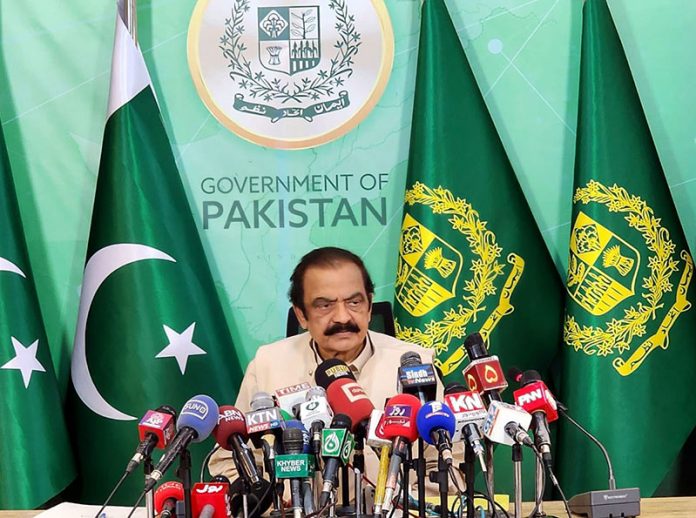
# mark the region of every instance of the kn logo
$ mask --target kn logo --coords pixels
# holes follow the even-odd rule
[[[343,136],[361,122],[375,106],[384,91],[391,72],[394,54],[394,38],[390,19],[384,0],[198,0],[191,18],[188,35],[188,62],[198,93],[208,110],[226,127],[239,136],[259,145],[282,149],[302,149],[318,146]]]

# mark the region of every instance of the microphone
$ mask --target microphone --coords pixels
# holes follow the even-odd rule
[[[364,438],[366,435],[369,418],[375,407],[364,390],[356,381],[347,378],[343,378],[333,382],[327,389],[327,399],[329,404],[334,411],[348,416],[353,424],[352,428],[352,432]]]
[[[318,456],[321,452],[321,433],[322,429],[330,425],[332,419],[334,414],[328,402],[325,389],[321,387],[313,387],[306,395],[307,400],[299,405],[299,417],[306,429],[310,431],[312,447],[314,454]]]
[[[346,363],[338,359],[328,359],[319,364],[315,372],[315,380],[317,385],[327,390],[330,384],[339,379],[348,378],[355,381],[356,379],[349,367]]]
[[[193,518],[211,518],[226,517],[230,516],[230,485],[229,481],[226,477],[218,475],[214,478],[212,482],[204,483],[195,483],[191,491],[191,506]]]
[[[388,400],[384,414],[384,437],[392,440],[392,454],[387,475],[384,496],[384,510],[389,510],[394,493],[396,489],[399,470],[401,463],[407,458],[409,445],[418,438],[418,430],[416,424],[416,417],[421,406],[420,400],[416,396],[408,394],[400,394]]]
[[[368,431],[366,439],[366,443],[378,452],[379,452],[383,446],[391,447],[392,441],[388,439],[384,436],[384,411],[375,408],[372,412],[370,417]]]
[[[437,385],[434,367],[432,364],[423,364],[419,353],[410,351],[403,354],[400,358],[400,366],[398,370],[397,392],[415,395],[420,399],[422,405],[436,398]]]
[[[417,415],[417,428],[421,437],[428,443],[436,446],[443,460],[449,468],[453,462],[451,439],[455,431],[456,419],[451,409],[444,404],[436,401],[432,401],[427,403],[420,408]]]
[[[304,382],[302,383],[279,389],[274,391],[275,398],[277,402],[277,406],[291,414],[294,414],[295,407],[305,401],[307,393],[312,387],[309,383]]]
[[[300,429],[292,427],[284,429],[282,440],[285,454],[276,456],[275,465],[275,475],[277,480],[290,479],[292,513],[294,518],[302,518],[303,514],[303,502],[302,491],[303,479],[307,479],[314,474],[314,463],[311,455],[303,453],[304,447],[303,433]]]
[[[171,407],[167,405],[163,405],[154,410],[148,410],[139,423],[138,427],[140,443],[136,449],[136,452],[128,463],[125,472],[128,474],[132,473],[143,461],[151,456],[152,452],[155,448],[161,449],[165,449],[171,441],[175,434],[176,411]]]
[[[492,401],[489,406],[487,416],[483,428],[484,435],[493,442],[501,444],[512,445],[516,443],[528,446],[534,449],[534,445],[527,432],[531,422],[532,416],[521,408],[517,406],[498,401]]]
[[[519,406],[532,415],[532,429],[534,433],[535,445],[540,452],[545,466],[550,469],[552,465],[551,442],[549,424],[558,419],[558,408],[555,399],[541,378],[540,374],[534,370],[529,370],[512,377],[522,386],[514,392],[515,404]]]
[[[464,345],[471,361],[463,371],[463,376],[467,383],[471,391],[477,392],[483,396],[484,401],[488,404],[492,401],[501,401],[500,394],[508,385],[502,370],[498,357],[489,355],[483,339],[479,333],[473,333],[465,339]]]
[[[247,443],[247,431],[245,418],[243,413],[233,406],[228,405],[219,407],[217,427],[212,431],[218,445],[222,448],[232,452],[233,460],[237,469],[247,486],[253,490],[259,490],[262,485],[253,454]]]
[[[250,404],[252,410],[245,415],[246,421],[247,433],[255,448],[262,448],[262,439],[269,435],[273,436],[275,440],[279,440],[281,436],[285,423],[281,413],[281,409],[275,406],[275,401],[267,392],[257,392],[252,398]]]
[[[283,431],[283,435],[286,430],[290,428],[295,429],[300,431],[302,440],[302,453],[307,454],[312,452],[310,441],[310,435],[308,431],[304,425],[301,421],[294,419],[285,421],[285,428]],[[284,444],[285,442],[283,439],[282,443],[284,448]],[[288,452],[284,449],[284,453],[288,453]]]
[[[197,395],[187,401],[181,411],[177,424],[177,434],[151,474],[147,478],[145,484],[145,493],[154,487],[174,461],[188,446],[192,442],[200,442],[206,439],[211,433],[217,422],[218,407],[214,400],[206,395]]]
[[[349,416],[343,414],[337,413],[334,417],[330,428],[325,428],[322,432],[322,444],[321,455],[324,460],[323,481],[323,485],[319,503],[319,509],[323,508],[328,502],[334,487],[336,487],[338,482],[338,471],[341,465],[345,465],[348,461],[354,445],[354,440],[350,430],[353,424]]]
[[[167,481],[157,488],[157,489],[154,493],[154,505],[156,514],[161,518],[175,518],[176,514],[176,503],[184,500],[184,492],[182,483],[177,481]]]
[[[453,411],[456,421],[456,426],[452,441],[455,442],[464,440],[478,458],[483,472],[487,471],[484,453],[483,439],[481,429],[488,415],[480,395],[475,392],[467,391],[463,385],[456,383],[450,383],[445,389],[445,404]]]

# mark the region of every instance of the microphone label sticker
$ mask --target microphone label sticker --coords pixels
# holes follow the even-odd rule
[[[209,406],[203,401],[191,399],[184,405],[180,415],[190,415],[195,417],[201,420],[204,420],[208,414],[209,410]]]
[[[322,429],[322,444],[321,455],[327,457],[339,457],[340,452],[347,434],[347,430],[343,429],[327,429]]]
[[[363,120],[376,104],[384,91],[391,72],[394,54],[394,38],[388,12],[383,0],[364,0],[357,2],[346,0],[198,0],[190,23],[188,37],[188,58],[190,70],[199,95],[210,112],[225,126],[240,137],[262,146],[284,149],[299,149],[315,147],[343,136]]]

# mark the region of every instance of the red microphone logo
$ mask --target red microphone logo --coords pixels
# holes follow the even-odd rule
[[[464,370],[463,375],[468,385],[470,390],[481,393],[494,390],[503,391],[508,385],[502,370],[499,360],[497,356],[491,356],[470,362]]]
[[[549,423],[558,419],[557,403],[543,381],[538,381],[528,384],[520,388],[514,392],[515,403],[531,414],[538,411],[544,412]]]

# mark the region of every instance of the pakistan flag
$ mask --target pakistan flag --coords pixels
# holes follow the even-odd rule
[[[13,181],[3,135],[0,129],[0,234],[2,238],[0,245],[0,501],[0,509],[30,509],[40,506],[65,488],[75,477],[75,468],[63,413],[62,403],[46,338],[31,270]]]
[[[564,333],[565,344],[560,396],[573,416],[602,440],[613,460],[618,487],[640,487],[643,496],[651,496],[664,477],[696,422],[696,376],[696,318],[692,260],[620,41],[605,0],[588,0],[584,5],[577,142]],[[568,494],[606,487],[606,465],[596,447],[564,423],[559,431],[564,446],[559,453],[559,479]]]
[[[137,422],[147,410],[167,403],[179,411],[187,399],[196,394],[206,393],[222,405],[234,402],[241,372],[201,243],[163,125],[142,55],[125,25],[122,11],[118,14],[108,109],[72,361],[72,377],[75,393],[72,420],[77,438],[82,502],[101,503],[119,478],[138,443]],[[142,473],[132,475],[113,502],[132,505],[143,486]],[[197,471],[212,440],[193,447],[193,469]]]
[[[465,355],[462,342],[469,333],[479,332],[488,343],[491,353],[499,355],[504,367],[544,370],[557,352],[561,339],[562,284],[518,183],[443,1],[430,0],[423,3],[411,142],[397,278],[395,286],[397,337],[436,350],[438,364],[448,381],[460,381]]]

